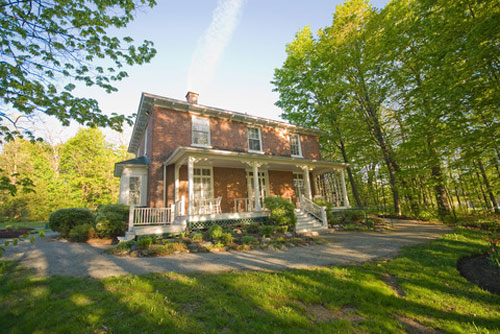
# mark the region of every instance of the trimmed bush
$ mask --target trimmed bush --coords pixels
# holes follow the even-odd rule
[[[203,239],[203,234],[198,232],[199,233],[195,233],[191,238],[192,241],[202,241]]]
[[[223,233],[219,239],[219,241],[225,245],[231,244],[233,242],[234,238],[232,234],[230,233]]]
[[[142,249],[146,249],[150,248],[153,242],[153,241],[151,237],[146,237],[138,240],[137,245]]]
[[[276,226],[270,225],[264,225],[263,227],[262,225],[261,233],[262,237],[269,237],[275,232],[276,228]],[[285,225],[284,227],[289,227]]]
[[[90,224],[87,223],[85,224],[78,225],[72,228],[68,235],[69,236],[69,240],[75,242],[85,242],[95,234],[94,227]]]
[[[256,238],[252,236],[244,236],[242,239],[243,244],[249,245],[251,244],[255,244],[256,242]]]
[[[292,202],[288,201],[288,200],[278,196],[279,197],[266,197],[264,202],[267,209],[270,210],[270,214],[269,218],[271,223],[280,226],[288,226],[290,230],[294,228],[297,220],[295,213],[295,208]]]
[[[94,216],[91,211],[85,208],[68,208],[58,210],[52,213],[49,218],[49,226],[52,230],[61,233],[62,237],[67,237],[69,233],[75,226],[79,225],[88,224],[93,225],[95,221]]]
[[[218,225],[215,224],[210,227],[208,231],[208,234],[211,240],[216,240],[220,239],[223,233],[222,227]]]
[[[124,235],[127,229],[128,223],[129,210],[129,206],[121,204],[111,204],[102,206],[98,209],[96,219],[96,230],[101,238],[114,238],[121,235]]]
[[[250,223],[246,228],[247,233],[258,233],[260,230],[260,225],[256,223]]]

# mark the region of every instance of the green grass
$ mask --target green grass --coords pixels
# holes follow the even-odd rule
[[[500,297],[480,289],[462,278],[455,267],[457,259],[462,256],[483,251],[486,245],[481,232],[459,229],[454,233],[427,244],[405,248],[397,259],[355,266],[335,267],[312,270],[294,270],[272,273],[238,272],[219,274],[197,274],[183,275],[174,273],[124,276],[99,280],[87,278],[58,277],[38,278],[11,262],[2,262],[0,270],[0,330],[7,333],[325,333],[405,333],[405,327],[395,319],[396,314],[429,327],[439,328],[446,333],[500,333]],[[390,286],[384,282],[384,276],[393,277],[406,296],[402,297]]]
[[[6,222],[4,223],[0,223],[0,229],[13,228],[40,228],[45,229],[47,222]]]

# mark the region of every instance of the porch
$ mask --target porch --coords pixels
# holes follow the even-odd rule
[[[280,196],[288,199],[294,203],[298,209],[303,211],[299,217],[311,217],[317,220],[320,227],[326,225],[326,214],[323,208],[314,204],[313,199],[320,197],[336,204],[336,208],[348,208],[349,204],[343,172],[344,164],[330,161],[310,160],[299,158],[273,156],[257,153],[236,152],[188,147],[180,147],[163,164],[164,171],[163,196],[164,208],[133,208],[130,215],[129,230],[163,233],[173,233],[182,231],[189,227],[204,226],[204,222],[216,222],[223,225],[232,221],[250,221],[269,216],[263,201],[267,196]]]

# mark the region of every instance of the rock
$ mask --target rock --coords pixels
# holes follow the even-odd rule
[[[137,244],[135,244],[131,246],[130,250],[131,252],[134,251],[139,250],[139,248]]]
[[[209,248],[213,246],[213,243],[209,241],[205,242],[204,241],[201,245],[201,247],[205,248]]]
[[[293,237],[293,234],[290,232],[284,232],[284,235],[289,238]]]
[[[197,252],[199,247],[198,246],[197,244],[191,243],[187,245],[187,249],[188,248],[190,252]]]
[[[210,251],[212,253],[216,253],[220,251],[220,249],[218,248],[211,248]]]
[[[265,243],[269,243],[271,239],[269,238],[262,238],[262,242]]]
[[[241,229],[234,229],[233,232],[238,235],[241,235],[242,233]]]

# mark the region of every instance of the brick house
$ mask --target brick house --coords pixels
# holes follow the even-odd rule
[[[143,224],[176,225],[204,221],[244,219],[263,217],[267,214],[262,208],[263,198],[270,196],[281,196],[289,199],[303,209],[313,210],[311,199],[315,197],[323,197],[341,207],[349,207],[343,172],[345,164],[321,159],[319,140],[320,130],[295,126],[287,123],[197,104],[198,95],[189,91],[184,101],[143,93],[141,99],[128,151],[135,154],[137,158],[115,164],[115,176],[120,177],[120,202],[134,206],[135,214],[131,216],[130,228]]]

